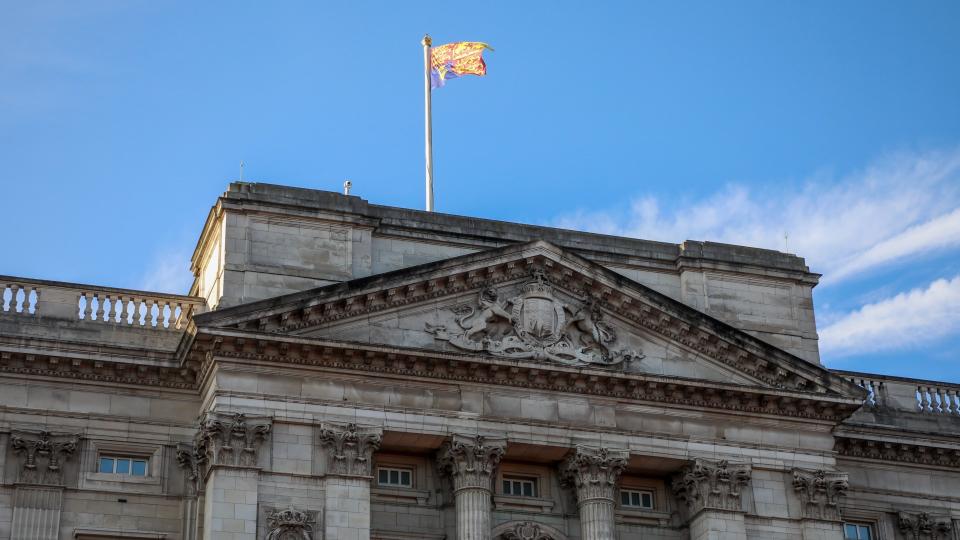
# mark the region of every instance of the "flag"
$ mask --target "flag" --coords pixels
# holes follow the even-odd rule
[[[480,42],[457,42],[442,45],[431,49],[431,87],[436,88],[444,86],[446,80],[464,75],[475,75],[482,76],[486,74],[486,66],[482,57],[482,53],[486,49],[493,50],[488,44]]]

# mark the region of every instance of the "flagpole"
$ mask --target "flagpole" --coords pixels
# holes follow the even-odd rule
[[[426,194],[426,210],[433,213],[434,207],[433,177],[432,140],[432,114],[431,91],[431,47],[432,41],[429,35],[425,35],[421,42],[424,54],[425,116],[425,155],[426,165],[425,172],[426,176],[425,180]]]

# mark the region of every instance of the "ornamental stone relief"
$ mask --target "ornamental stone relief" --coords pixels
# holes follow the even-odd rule
[[[901,512],[898,515],[898,527],[902,535],[909,540],[946,540],[952,537],[952,524],[950,518],[944,517],[935,517],[925,512],[921,512],[916,514]]]
[[[554,540],[551,535],[546,532],[541,525],[534,522],[522,522],[518,523],[508,530],[500,535],[501,540]]]
[[[13,432],[10,439],[12,451],[19,457],[20,461],[17,477],[17,483],[51,485],[63,485],[63,465],[71,459],[77,451],[79,443],[79,434],[56,435],[46,431],[37,432]]]
[[[451,477],[454,492],[469,488],[475,488],[491,490],[491,482],[496,468],[502,458],[507,444],[506,439],[502,438],[454,434],[449,442],[444,444],[438,454],[438,468],[442,474]]]
[[[672,489],[678,500],[685,503],[691,515],[705,509],[712,509],[740,511],[742,490],[751,481],[751,470],[749,465],[732,465],[725,460],[715,461],[697,459],[672,479]]]
[[[372,455],[380,446],[383,437],[379,431],[361,429],[355,424],[351,423],[343,426],[329,424],[322,427],[319,432],[319,445],[326,452],[327,460],[328,474],[372,476]]]
[[[575,487],[578,503],[598,499],[607,500],[611,502],[615,500],[617,482],[628,461],[629,453],[624,450],[578,446],[575,450],[560,466],[561,481],[563,485]]]
[[[313,524],[315,520],[310,513],[290,508],[283,510],[272,510],[267,514],[266,521],[268,530],[265,540],[313,540]]]
[[[801,501],[805,518],[837,521],[841,520],[840,505],[841,499],[846,496],[849,486],[847,473],[818,470],[812,471],[800,469],[793,469],[793,486]]]
[[[199,494],[203,491],[203,479],[206,468],[207,461],[207,457],[205,453],[200,453],[194,445],[178,445],[176,452],[176,458],[178,465],[184,472],[186,483],[188,496],[195,496]]]
[[[208,465],[221,465],[241,467],[256,467],[263,442],[268,438],[271,431],[271,426],[269,418],[248,418],[244,413],[231,413],[227,414],[212,414],[201,424],[195,445],[197,454],[203,457],[203,462]]]
[[[644,358],[641,353],[618,345],[619,339],[614,327],[605,320],[604,313],[594,301],[590,300],[581,303],[569,304],[559,299],[542,271],[535,271],[531,280],[522,285],[520,294],[502,300],[501,292],[493,288],[484,288],[479,294],[475,305],[459,306],[452,308],[455,326],[426,324],[425,329],[438,340],[446,341],[458,349],[489,354],[500,357],[546,361],[577,367],[587,366],[622,367],[625,363]]]

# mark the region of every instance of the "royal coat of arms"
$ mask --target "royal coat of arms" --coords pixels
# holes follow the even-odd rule
[[[551,361],[571,366],[618,366],[628,361],[641,359],[643,355],[633,350],[621,349],[613,350],[618,338],[614,328],[605,321],[603,313],[595,303],[588,301],[577,307],[559,300],[543,273],[537,272],[530,281],[524,284],[520,294],[502,301],[496,289],[486,288],[480,291],[476,306],[460,306],[452,309],[459,331],[452,331],[445,325],[426,324],[426,330],[438,339],[447,341],[456,348],[470,351],[485,352],[497,357]]]

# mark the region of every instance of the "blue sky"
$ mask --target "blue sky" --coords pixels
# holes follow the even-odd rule
[[[437,44],[460,40],[486,40],[497,50],[486,53],[489,76],[455,80],[433,94],[438,211],[606,232],[676,242],[689,238],[756,245],[798,253],[825,278],[814,291],[824,360],[831,367],[960,381],[960,113],[960,2],[896,2],[448,2],[1,2],[0,9],[0,226],[5,232],[0,267],[3,274],[182,292],[189,282],[186,263],[209,207],[246,161],[245,179],[333,190],[349,177],[357,194],[377,204],[422,208],[422,34],[429,31]]]

